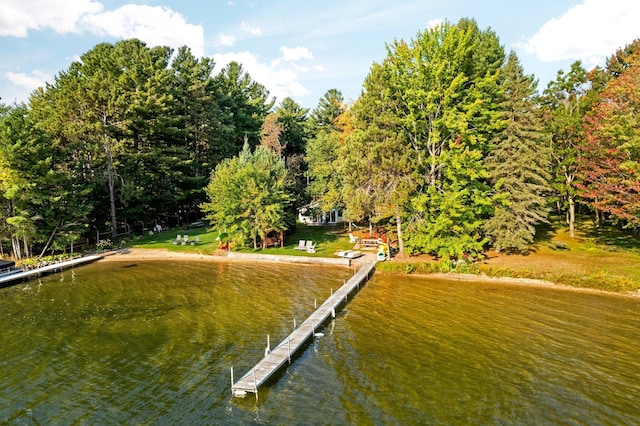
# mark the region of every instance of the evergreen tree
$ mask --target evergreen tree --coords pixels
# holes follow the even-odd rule
[[[291,179],[294,185],[297,198],[301,200],[305,196],[307,164],[304,155],[308,138],[307,132],[308,128],[307,119],[308,109],[304,108],[297,102],[292,99],[287,97],[278,106],[275,111],[282,129],[279,140],[283,149],[282,152],[286,166],[290,174]]]
[[[336,118],[345,111],[344,99],[341,91],[334,89],[329,89],[319,101],[318,106],[310,113],[310,124],[313,133],[314,133],[321,129],[328,131],[332,130],[336,130],[335,124]]]
[[[214,77],[217,96],[216,101],[222,112],[221,121],[221,130],[224,135],[221,158],[227,158],[237,155],[242,149],[246,137],[251,147],[255,147],[259,142],[262,123],[274,104],[275,100],[268,101],[269,93],[265,87],[252,79],[239,63],[231,62]]]
[[[536,112],[536,102],[534,98],[537,84],[533,76],[525,75],[516,54],[511,52],[504,68],[502,87],[504,91],[504,99],[500,106],[505,127],[494,140],[495,148],[486,160],[494,188],[500,193],[497,198],[499,202],[492,217],[485,223],[485,229],[492,239],[494,248],[508,252],[526,253],[534,238],[536,225],[546,221],[547,209],[544,194],[548,187],[549,174],[548,169],[549,164],[545,144],[545,139],[539,116]]]
[[[307,193],[310,200],[318,204],[319,208],[325,212],[335,208],[344,209],[346,205],[343,195],[344,182],[341,178],[341,173],[335,173],[341,159],[347,161],[349,160],[340,158],[341,148],[353,130],[354,115],[343,105],[336,109],[330,107],[341,100],[341,94],[333,88],[321,99],[317,108],[313,111],[310,123],[314,136],[308,140],[306,151],[306,158],[308,166],[308,180]],[[320,116],[326,125],[317,126]],[[351,198],[350,193],[346,198]]]

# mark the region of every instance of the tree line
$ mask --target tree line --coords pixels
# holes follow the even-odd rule
[[[188,48],[148,47],[137,39],[97,45],[48,84],[32,93],[27,104],[0,106],[0,248],[19,258],[61,249],[100,230],[110,229],[114,236],[125,226],[157,222],[174,226],[204,217],[238,244],[260,245],[269,232],[294,229],[297,208],[311,203],[321,209],[341,208],[349,222],[369,221],[389,228],[402,253],[429,253],[448,258],[473,257],[490,246],[509,252],[527,252],[537,229],[554,212],[565,217],[573,233],[577,204],[590,211],[597,222],[612,221],[636,230],[639,218],[637,109],[639,88],[638,41],[612,54],[605,67],[587,72],[578,61],[538,94],[535,76],[525,74],[514,52],[507,54],[494,31],[480,29],[472,18],[419,32],[414,39],[389,43],[386,58],[371,67],[358,100],[347,105],[338,89],[330,89],[311,112],[288,97],[276,105],[266,89],[234,62],[218,72],[211,58],[195,58]]]

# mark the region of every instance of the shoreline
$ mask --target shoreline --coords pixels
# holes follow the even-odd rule
[[[98,262],[112,262],[176,260],[189,261],[226,262],[250,263],[255,262],[290,263],[284,256],[278,256],[268,260],[269,255],[251,254],[250,258],[221,256],[196,253],[173,252],[166,249],[150,249],[128,248],[126,249],[104,253]],[[640,297],[640,293],[633,292],[621,293],[589,288],[576,287],[559,284],[544,280],[523,278],[495,277],[472,274],[444,273],[433,273],[431,274],[409,274],[405,276],[426,277],[456,281],[487,282],[535,287],[592,294],[636,298]],[[359,258],[357,262],[353,262],[349,265],[341,265],[336,262],[327,262],[333,258],[306,258],[297,256],[300,260],[294,262],[302,265],[311,264],[320,266],[359,267],[366,257]]]

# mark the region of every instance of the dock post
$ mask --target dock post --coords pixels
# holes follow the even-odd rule
[[[329,300],[331,307],[331,312],[332,318],[334,318],[336,317],[335,312],[334,303],[333,305],[332,295],[329,299]]]
[[[295,331],[297,327],[296,324],[296,320],[294,317],[293,322],[293,328]]]
[[[288,360],[290,364],[291,362],[291,353],[290,342],[290,338],[288,335],[287,339],[288,345]]]
[[[232,365],[230,369],[231,371],[231,390],[233,396],[234,375],[233,370],[233,366]]]
[[[265,350],[265,356],[266,356],[271,352],[270,345],[270,337],[268,333],[267,336],[267,346]]]
[[[255,370],[253,371],[254,387],[254,391],[256,396],[256,400],[258,400],[258,391],[256,378],[255,374]]]
[[[317,309],[317,299],[314,299],[314,309]]]

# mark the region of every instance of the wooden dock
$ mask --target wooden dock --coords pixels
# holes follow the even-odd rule
[[[11,283],[17,283],[34,276],[39,276],[46,274],[58,272],[70,267],[87,263],[93,262],[102,258],[104,256],[98,255],[91,255],[89,256],[85,256],[70,260],[52,264],[42,267],[20,272],[13,273],[5,276],[0,277],[0,287],[7,285],[11,285]]]
[[[342,304],[348,301],[348,296],[355,291],[369,279],[375,268],[375,262],[365,264],[351,279],[335,292],[320,306],[299,326],[273,349],[248,372],[233,384],[233,369],[231,369],[232,379],[232,394],[236,397],[244,397],[248,393],[258,394],[258,389],[295,356],[298,350],[315,334],[317,329],[331,316],[335,316],[335,310]]]

